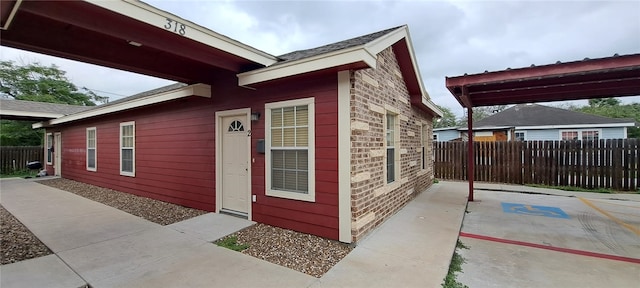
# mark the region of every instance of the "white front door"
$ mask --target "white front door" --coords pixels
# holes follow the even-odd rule
[[[249,133],[246,113],[241,115],[226,116],[221,118],[222,125],[218,126],[222,131],[217,135],[221,135],[221,146],[217,153],[217,157],[221,157],[221,180],[221,185],[222,203],[221,208],[230,212],[238,212],[244,214],[248,213],[249,197],[249,158],[248,141]]]
[[[54,170],[54,175],[57,176],[61,176],[61,157],[62,151],[61,138],[61,134],[61,132],[54,133],[54,164],[53,162]]]

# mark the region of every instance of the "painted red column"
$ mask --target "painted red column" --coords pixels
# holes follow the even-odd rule
[[[474,201],[474,166],[475,162],[474,153],[473,130],[473,116],[472,107],[467,107],[468,115],[468,145],[468,156],[467,171],[469,187],[468,201]]]

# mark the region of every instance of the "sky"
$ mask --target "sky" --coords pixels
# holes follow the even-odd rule
[[[445,87],[445,77],[522,67],[580,60],[587,58],[599,58],[608,56],[640,53],[640,1],[328,1],[154,1],[145,2],[229,37],[276,56],[297,50],[312,48],[402,25],[408,25],[418,64],[426,89],[434,103],[448,108],[458,116],[463,115],[463,109]],[[0,59],[24,63],[39,62],[46,65],[54,64],[66,71],[69,79],[79,87],[86,87],[103,96],[108,96],[113,100],[173,83],[170,81],[0,46]],[[620,98],[623,103],[640,102],[640,96]],[[586,105],[586,99],[571,104]]]

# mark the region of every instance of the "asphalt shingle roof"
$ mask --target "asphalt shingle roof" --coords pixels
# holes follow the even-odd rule
[[[302,59],[311,57],[336,51],[366,44],[389,33],[404,26],[400,26],[388,29],[365,35],[334,43],[310,49],[294,51],[277,57],[283,60],[285,60],[273,65],[278,65],[278,64]]]
[[[588,114],[574,111],[534,104],[519,104],[488,117],[474,123],[474,127],[480,128],[482,127],[505,126],[534,126],[557,125],[598,124],[625,123],[633,123],[634,119],[611,118]]]
[[[21,111],[39,113],[45,113],[60,114],[67,115],[84,111],[97,107],[95,106],[84,106],[50,103],[30,101],[19,100],[0,98],[0,109],[4,110]]]

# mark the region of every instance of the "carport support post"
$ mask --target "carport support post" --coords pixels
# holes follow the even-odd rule
[[[474,168],[475,160],[474,155],[473,128],[473,117],[472,107],[467,108],[468,114],[467,118],[468,130],[468,144],[467,173],[469,186],[468,201],[474,201]]]

